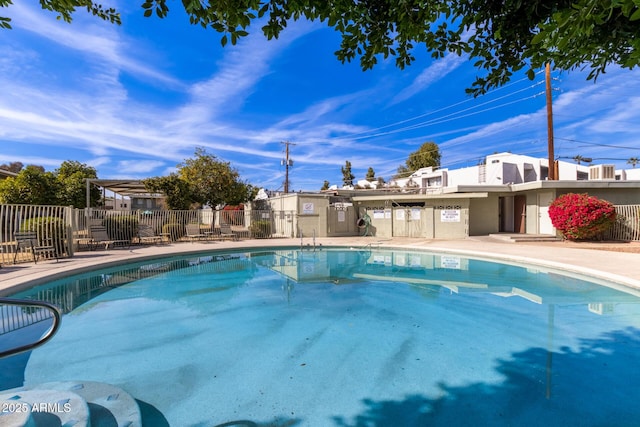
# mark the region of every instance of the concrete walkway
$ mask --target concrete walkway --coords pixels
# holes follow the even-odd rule
[[[640,253],[636,253],[587,249],[562,242],[546,243],[510,243],[488,237],[475,237],[457,240],[428,240],[408,238],[344,237],[342,238],[317,238],[314,243],[318,246],[340,246],[358,248],[368,247],[377,248],[397,248],[416,249],[500,260],[511,262],[520,262],[559,269],[615,282],[640,289]],[[3,265],[0,271],[0,296],[5,296],[19,290],[72,274],[89,271],[97,267],[103,267],[167,256],[203,252],[256,248],[299,247],[301,243],[300,239],[263,239],[257,240],[181,243],[167,245],[135,247],[128,249],[112,249],[107,251],[79,252],[72,258],[66,259],[14,265]],[[312,248],[313,240],[305,238],[303,242],[304,247]]]

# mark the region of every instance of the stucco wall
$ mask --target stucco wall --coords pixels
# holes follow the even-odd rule
[[[474,166],[470,167],[452,170],[447,170],[447,186],[451,187],[459,185],[478,184],[479,182],[479,166]]]
[[[300,195],[298,199],[298,228],[304,237],[316,236],[317,237],[327,237],[327,208],[329,205],[329,200],[326,198],[313,197],[309,195]]]
[[[445,200],[434,201],[433,219],[434,227],[434,238],[439,239],[452,239],[468,237],[469,233],[469,199],[443,199]]]
[[[392,209],[389,207],[385,207],[385,202],[376,201],[374,202],[370,202],[360,203],[357,208],[357,219],[362,218],[367,214],[371,222],[371,225],[369,229],[370,234],[379,237],[392,237],[393,224],[392,223]],[[359,230],[361,235],[366,229],[362,228]]]
[[[469,215],[469,236],[486,235],[492,233],[497,233],[499,230],[499,203],[498,196],[493,194],[486,198],[478,198],[470,200]]]
[[[590,195],[610,202],[617,205],[640,204],[640,190],[632,188],[593,188],[588,190],[568,190],[562,189],[557,191],[557,195],[568,193],[586,193]]]
[[[292,193],[290,194],[285,194],[268,199],[268,203],[272,210],[277,211],[297,211],[298,205],[298,193]]]
[[[327,237],[327,208],[329,205],[329,200],[326,196],[319,194],[289,193],[268,199],[269,206],[275,211],[291,211],[295,212],[292,226],[294,231],[295,237],[300,237],[300,232],[305,237],[311,237],[315,234],[316,237]]]
[[[444,239],[463,238],[468,236],[469,224],[468,220],[469,214],[469,199],[430,199],[426,201],[416,201],[415,206],[400,206],[390,207],[381,201],[363,202],[358,205],[359,218],[366,213],[371,220],[370,230],[372,235],[378,237],[406,237],[432,239]]]

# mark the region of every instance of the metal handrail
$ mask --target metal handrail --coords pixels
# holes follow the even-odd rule
[[[24,345],[8,350],[0,351],[0,358],[2,358],[28,351],[40,346],[50,340],[56,333],[60,326],[62,314],[58,307],[50,303],[44,301],[8,298],[0,298],[0,305],[7,305],[29,307],[38,307],[48,309],[53,315],[53,323],[47,332],[38,340],[36,342]]]

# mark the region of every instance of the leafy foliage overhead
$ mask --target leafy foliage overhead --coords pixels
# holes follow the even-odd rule
[[[589,79],[595,78],[613,64],[632,69],[640,64],[640,6],[636,0],[559,0],[552,2],[541,0],[524,1],[520,0],[404,0],[400,1],[380,0],[267,0],[219,1],[183,0],[182,4],[192,24],[212,29],[222,34],[221,45],[234,44],[241,38],[247,36],[250,25],[258,19],[263,23],[262,32],[268,39],[277,38],[291,20],[304,19],[322,21],[342,35],[340,47],[335,53],[340,62],[349,62],[358,58],[363,69],[370,69],[382,58],[394,57],[397,67],[404,68],[415,60],[414,53],[417,48],[424,48],[436,59],[450,53],[469,56],[483,72],[467,91],[477,95],[507,82],[515,71],[526,69],[530,79],[546,62],[553,62],[556,69],[569,70],[579,68],[590,68]],[[112,8],[105,8],[92,0],[39,0],[43,8],[58,13],[58,18],[69,23],[76,8],[83,8],[97,17],[120,24],[120,15]],[[143,16],[165,18],[174,3],[163,0],[143,0]],[[0,17],[0,27],[10,28],[10,19]],[[12,0],[0,0],[0,7],[10,7]]]

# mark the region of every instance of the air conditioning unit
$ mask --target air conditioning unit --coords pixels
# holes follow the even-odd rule
[[[589,180],[615,180],[615,165],[596,165],[589,168]]]

